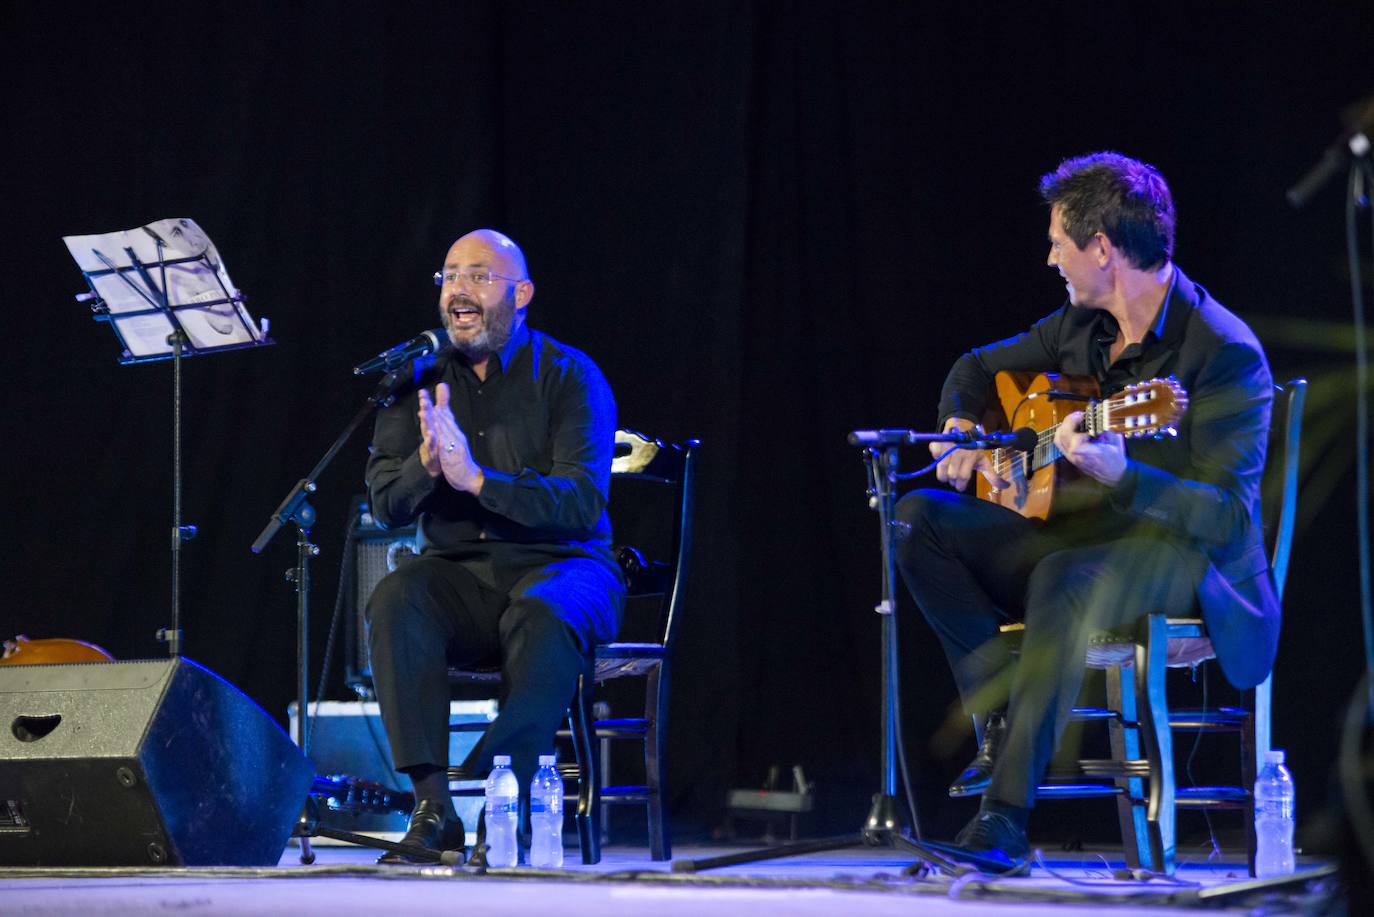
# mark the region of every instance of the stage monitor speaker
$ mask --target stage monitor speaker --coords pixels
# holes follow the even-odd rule
[[[285,733],[258,705],[225,680],[188,659],[0,667],[0,864],[14,866],[274,865],[279,861],[312,784],[314,770]]]

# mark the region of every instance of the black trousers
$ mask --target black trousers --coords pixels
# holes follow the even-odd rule
[[[486,775],[496,754],[509,754],[523,793],[536,769],[538,755],[552,752],[554,735],[564,718],[580,673],[589,670],[595,642],[615,637],[591,632],[591,621],[619,621],[625,591],[617,575],[603,563],[585,558],[567,558],[522,571],[509,572],[496,586],[482,580],[461,562],[427,554],[382,578],[366,606],[374,687],[397,769],[423,764],[448,767],[450,686],[447,674],[448,666],[499,666],[502,673],[499,714],[463,763],[476,778]]]
[[[1203,552],[1169,537],[1155,527],[1138,524],[1108,509],[1061,524],[1041,525],[985,500],[941,490],[922,490],[908,494],[898,503],[897,563],[910,592],[937,635],[952,668],[966,709],[975,715],[1006,706],[1008,730],[987,795],[1005,803],[1033,807],[1036,788],[1048,766],[1083,682],[1087,645],[1092,632],[1124,626],[1153,611],[1181,617],[1195,611],[1195,591],[1208,565]],[[1024,619],[1025,631],[1019,660],[1013,661],[1005,641],[997,638],[999,625]]]

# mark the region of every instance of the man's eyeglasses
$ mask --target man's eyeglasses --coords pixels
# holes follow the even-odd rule
[[[524,281],[520,279],[506,276],[483,270],[476,270],[465,272],[435,272],[433,278],[436,285],[456,285],[465,277],[469,283],[475,286],[487,286],[499,280],[518,283]]]

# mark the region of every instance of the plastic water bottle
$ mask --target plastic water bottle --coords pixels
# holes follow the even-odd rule
[[[485,782],[485,819],[488,866],[496,868],[517,866],[518,861],[518,848],[517,833],[519,813],[519,784],[510,766],[510,755],[496,755],[493,760],[494,766]]]
[[[1255,824],[1257,847],[1255,867],[1257,878],[1269,878],[1292,874],[1295,869],[1293,841],[1295,820],[1295,787],[1291,774],[1284,765],[1285,753],[1281,750],[1273,750],[1266,753],[1264,766],[1257,778],[1254,790]]]
[[[561,868],[564,860],[562,836],[564,817],[564,796],[562,780],[555,768],[555,756],[542,754],[539,758],[539,768],[531,782],[530,793],[530,810],[531,832],[530,864],[537,868]]]

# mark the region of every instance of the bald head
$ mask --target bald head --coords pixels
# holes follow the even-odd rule
[[[529,279],[524,255],[516,244],[502,233],[489,229],[479,229],[464,235],[452,244],[446,256],[439,300],[439,311],[455,349],[470,361],[475,370],[493,353],[505,346],[512,334],[524,324],[527,307],[534,294],[534,285]]]
[[[452,244],[444,265],[462,270],[474,266],[482,266],[513,281],[529,280],[529,276],[524,254],[517,244],[501,232],[491,229],[479,229],[465,234]]]

